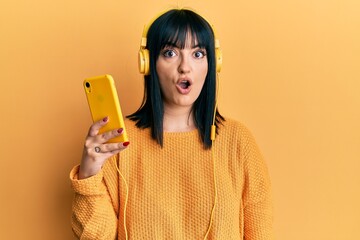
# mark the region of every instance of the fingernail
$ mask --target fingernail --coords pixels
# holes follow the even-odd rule
[[[107,122],[108,118],[109,117],[105,117],[103,120],[103,122]]]
[[[123,145],[124,146],[126,147],[127,146],[131,143],[129,142],[124,142]]]
[[[123,132],[123,129],[121,128],[116,131],[120,134]]]

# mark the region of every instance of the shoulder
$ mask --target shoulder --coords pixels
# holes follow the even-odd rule
[[[233,118],[228,118],[226,117],[224,121],[220,124],[218,131],[219,131],[219,136],[224,135],[230,136],[238,138],[245,138],[252,137],[252,134],[249,128],[243,123],[237,120],[231,119]]]
[[[151,129],[149,128],[142,128],[137,126],[135,121],[129,119],[125,119],[124,121],[125,125],[125,130],[128,136],[132,150],[137,151],[140,149],[144,148],[145,146],[149,147],[156,143],[152,138],[151,135]]]
[[[140,128],[136,126],[136,122],[127,118],[124,120],[126,131],[128,135],[134,135],[143,134],[149,132],[149,128]]]
[[[217,138],[219,145],[227,145],[228,147],[237,149],[237,151],[245,154],[251,151],[260,152],[259,148],[254,136],[249,128],[243,123],[237,120],[229,118],[224,118],[227,119],[221,123],[218,129],[218,134]]]
[[[131,120],[127,118],[125,118],[124,121],[126,129],[126,130],[131,131],[132,131],[137,128],[136,126],[136,122]]]
[[[219,142],[222,147],[226,146],[230,149],[234,150],[242,161],[246,170],[248,173],[252,172],[258,174],[259,171],[261,175],[266,174],[267,168],[259,146],[256,141],[254,136],[247,126],[240,122],[235,120],[226,118],[226,120],[220,128],[219,131]]]

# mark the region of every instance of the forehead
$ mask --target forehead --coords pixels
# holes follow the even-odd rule
[[[201,47],[205,47],[203,46],[199,46],[199,44],[196,36],[195,36],[189,31],[187,32],[186,32],[185,36],[182,37],[184,38],[175,38],[165,43],[164,47],[169,46],[171,46],[179,48],[190,48]]]

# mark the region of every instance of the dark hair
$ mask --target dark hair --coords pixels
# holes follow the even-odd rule
[[[210,140],[211,126],[213,121],[216,96],[216,73],[215,52],[214,33],[208,22],[202,17],[191,10],[181,9],[176,9],[166,12],[155,20],[150,27],[147,34],[147,47],[150,53],[150,75],[145,76],[144,97],[140,108],[134,113],[127,117],[136,122],[136,126],[140,128],[151,128],[151,136],[163,147],[163,118],[164,112],[163,103],[158,76],[156,70],[156,62],[162,49],[169,45],[175,45],[184,48],[185,46],[187,34],[191,34],[192,41],[197,41],[199,47],[206,49],[208,64],[208,72],[203,87],[199,96],[193,105],[192,109],[194,117],[194,121],[205,148],[207,149],[211,148],[211,138]],[[224,119],[216,109],[215,123],[217,127]]]

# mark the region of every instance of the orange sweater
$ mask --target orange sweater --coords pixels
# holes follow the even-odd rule
[[[164,133],[164,144],[163,149],[150,137],[150,129],[138,129],[133,122],[126,120],[126,125],[131,145],[120,154],[119,168],[129,186],[128,203],[126,210],[126,225],[129,239],[203,239],[210,221],[210,216],[214,201],[214,184],[212,159],[210,150],[204,150],[197,131],[177,133]],[[268,240],[273,239],[272,226],[272,209],[270,183],[268,172],[259,150],[250,132],[241,124],[228,118],[220,128],[214,144],[214,152],[216,168],[215,172],[216,176],[218,195],[214,219],[208,239],[225,240],[237,239],[256,240]],[[114,156],[108,160],[98,174],[89,178],[81,180],[77,180],[78,166],[71,171],[70,176],[75,195],[73,204],[72,227],[75,234],[82,239],[125,239],[124,222],[124,201],[126,194],[124,181],[120,178],[115,165],[118,161],[119,156]]]

